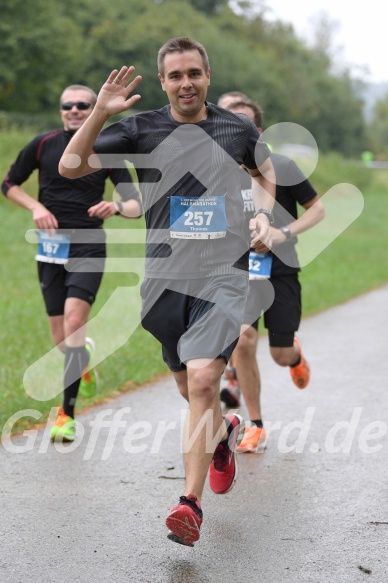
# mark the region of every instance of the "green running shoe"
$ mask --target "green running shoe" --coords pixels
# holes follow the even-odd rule
[[[99,378],[97,372],[93,369],[91,364],[93,355],[95,351],[95,344],[92,339],[87,337],[85,340],[85,347],[89,354],[89,362],[83,373],[80,384],[79,391],[81,395],[87,398],[91,398],[96,394],[99,382]]]
[[[54,426],[52,427],[50,437],[52,441],[73,442],[75,438],[75,422],[73,418],[65,414],[62,407],[59,407],[58,409],[56,421]]]

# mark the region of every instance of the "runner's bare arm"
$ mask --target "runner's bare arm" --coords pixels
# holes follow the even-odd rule
[[[59,173],[66,178],[75,179],[92,173],[101,168],[98,156],[94,154],[93,146],[101,130],[108,119],[113,115],[127,111],[142,97],[138,94],[128,97],[137,87],[143,79],[139,76],[135,77],[133,81],[129,82],[134,72],[134,67],[123,67],[119,70],[113,70],[99,92],[96,104],[91,115],[73,136],[63,154],[59,164]]]
[[[18,185],[14,185],[7,191],[7,198],[19,206],[31,211],[34,223],[37,228],[43,230],[47,230],[49,234],[53,234],[58,227],[58,222],[56,218],[44,205],[24,191],[24,189]]]
[[[259,169],[255,170],[250,169],[249,172],[252,177],[252,196],[255,209],[263,209],[272,210],[275,200],[276,190],[276,177],[272,162],[269,157],[263,164]],[[268,250],[272,247],[272,242],[269,219],[265,214],[260,213],[255,218],[251,219],[249,225],[251,232],[251,245],[258,252],[264,252]]]

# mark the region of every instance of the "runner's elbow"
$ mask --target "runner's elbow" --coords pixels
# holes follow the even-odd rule
[[[67,155],[62,157],[59,163],[58,170],[59,174],[65,178],[70,179],[74,179],[79,178],[83,176],[88,173],[83,171],[81,165],[79,156],[73,155]]]

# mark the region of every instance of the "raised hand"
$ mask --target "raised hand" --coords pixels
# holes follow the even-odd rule
[[[113,70],[100,90],[96,104],[95,109],[104,111],[105,115],[110,116],[121,113],[130,109],[141,97],[138,93],[129,97],[129,96],[138,86],[143,78],[139,75],[130,81],[135,69],[133,66],[128,67],[124,66],[119,70]]]

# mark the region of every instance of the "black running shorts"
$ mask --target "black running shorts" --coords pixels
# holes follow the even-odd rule
[[[294,334],[299,328],[301,317],[301,288],[297,273],[276,277],[272,277],[268,280],[249,281],[249,292],[244,317],[244,323],[249,324],[258,330],[258,319],[264,310],[264,324],[269,332],[269,345],[275,347],[287,347],[293,345]]]
[[[94,302],[101,283],[105,264],[106,250],[105,243],[98,242],[105,236],[102,230],[96,236],[97,243],[92,245],[82,244],[72,244],[68,263],[63,265],[38,261],[38,275],[47,313],[50,316],[63,315],[65,302],[68,297],[73,297],[81,299],[92,305]]]

